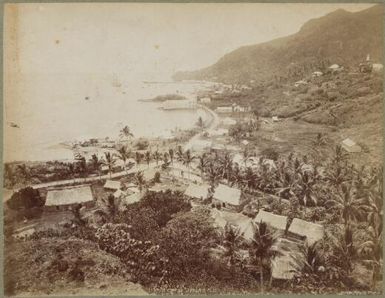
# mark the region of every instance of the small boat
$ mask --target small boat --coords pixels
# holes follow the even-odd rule
[[[20,128],[19,125],[13,122],[10,122],[9,125],[14,128]]]

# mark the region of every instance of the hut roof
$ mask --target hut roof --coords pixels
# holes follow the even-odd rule
[[[215,225],[223,229],[228,224],[229,224],[237,228],[239,233],[244,239],[249,240],[253,239],[255,230],[255,226],[252,219],[240,213],[231,212],[225,211],[213,210],[212,215],[215,221]]]
[[[361,152],[361,147],[354,142],[354,141],[349,138],[346,139],[341,142],[342,148],[343,148],[347,151],[352,153],[357,152]]]
[[[240,204],[241,190],[237,189],[238,188],[233,188],[223,184],[219,184],[214,193],[213,198],[233,205],[238,205]]]
[[[324,228],[322,225],[316,224],[309,222],[296,218],[294,218],[289,228],[289,232],[299,236],[306,237],[308,244],[311,245],[318,241],[322,239],[324,235]]]
[[[108,189],[117,190],[121,188],[121,182],[119,181],[107,180],[105,183],[104,188]]]
[[[48,206],[55,206],[75,204],[88,202],[93,200],[93,196],[89,185],[81,185],[83,186],[70,187],[52,190],[48,190],[45,205]]]
[[[287,221],[287,217],[278,215],[268,212],[261,210],[260,210],[254,220],[254,222],[258,223],[262,221],[266,223],[270,226],[276,229],[281,230],[285,230],[286,228]]]

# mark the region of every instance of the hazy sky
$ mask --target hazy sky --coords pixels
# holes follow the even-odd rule
[[[179,70],[192,70],[207,66],[215,62],[223,55],[243,45],[259,43],[297,32],[303,23],[312,18],[319,17],[339,8],[355,11],[372,6],[369,4],[189,4],[26,4],[18,5],[18,14],[19,20],[17,32],[21,72],[34,75],[84,73],[115,73],[145,79],[163,78]]]

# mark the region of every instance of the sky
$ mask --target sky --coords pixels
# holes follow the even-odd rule
[[[340,8],[350,11],[357,11],[370,7],[370,4],[216,4],[143,4],[126,3],[94,4],[87,3],[65,4],[17,4],[16,36],[18,49],[17,56],[20,73],[28,75],[45,75],[96,74],[111,74],[116,73],[132,79],[160,79],[169,77],[175,72],[181,70],[193,70],[208,66],[216,62],[220,57],[241,46],[258,43],[295,33],[309,19],[319,17]],[[12,16],[5,19],[12,20]]]

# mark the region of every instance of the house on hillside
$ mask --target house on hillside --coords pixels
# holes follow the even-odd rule
[[[184,194],[188,197],[195,199],[205,200],[209,195],[209,190],[210,186],[206,184],[197,185],[195,184],[189,184]]]
[[[324,74],[320,71],[316,71],[312,73],[312,77],[319,77],[323,75]]]
[[[252,240],[254,236],[255,230],[255,225],[251,218],[242,214],[234,212],[225,211],[221,211],[216,209],[212,209],[211,216],[213,217],[215,226],[221,229],[224,233],[226,225],[230,226],[238,232],[238,235],[248,241]]]
[[[299,88],[297,87],[303,86],[309,84],[305,81],[303,80],[299,80],[301,81],[298,81],[294,83],[294,87]]]
[[[334,65],[329,66],[328,71],[332,73],[335,73],[339,72],[343,70],[343,67],[337,64],[332,64]]]
[[[70,210],[79,204],[86,207],[94,207],[95,203],[91,189],[90,185],[82,185],[78,186],[66,187],[48,190],[44,209],[47,211],[61,211]]]
[[[358,153],[362,151],[361,147],[354,142],[354,141],[349,138],[347,138],[341,142],[341,145],[343,149],[350,153]]]
[[[287,217],[285,216],[278,215],[262,210],[260,210],[254,220],[255,224],[259,224],[261,221],[264,222],[269,226],[277,230],[283,231],[286,229],[287,221]]]
[[[383,70],[383,64],[378,63],[374,63],[373,65],[372,63],[372,72],[381,73]]]
[[[219,106],[221,107],[217,107],[215,111],[219,113],[232,113],[233,111],[233,107],[229,106]]]
[[[221,202],[224,204],[228,204],[232,205],[237,206],[240,204],[241,194],[241,190],[236,188],[230,187],[226,185],[223,184],[219,184],[215,189],[213,197],[214,200]]]
[[[104,188],[108,190],[112,190],[115,191],[120,190],[122,186],[120,181],[107,180],[104,185]]]
[[[211,103],[211,98],[209,97],[202,97],[198,100],[202,103]]]
[[[306,240],[309,246],[322,239],[323,239],[324,235],[324,228],[322,225],[309,222],[296,218],[294,218],[288,230],[289,233],[295,236],[299,237],[303,240]]]

